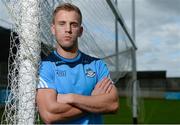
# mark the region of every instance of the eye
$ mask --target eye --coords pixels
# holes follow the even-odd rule
[[[60,22],[57,24],[61,26],[65,25],[65,22]]]
[[[78,27],[79,26],[78,23],[74,22],[70,24],[72,25],[71,26],[74,28]]]

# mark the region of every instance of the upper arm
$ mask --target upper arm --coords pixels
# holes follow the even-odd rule
[[[98,72],[97,70],[98,76],[98,82],[102,80],[104,77],[109,77],[110,79],[110,74],[109,70],[107,66],[103,60],[98,60],[97,63],[97,68]]]
[[[98,78],[98,82],[102,80],[103,78],[108,77],[110,80],[111,78],[110,77],[110,73],[108,68],[106,64],[103,60],[98,60],[97,62],[97,66],[96,64],[97,68],[98,72],[97,70],[98,76],[97,74]],[[108,97],[108,95],[114,98],[111,99],[118,100],[118,93],[116,88],[114,84],[110,92],[110,93],[107,94]]]
[[[117,89],[113,83],[113,86],[109,94],[112,98],[113,100],[118,102],[118,93]]]
[[[51,122],[64,120],[64,119],[62,114],[70,109],[72,109],[70,108],[72,107],[67,104],[58,103],[57,100],[57,93],[52,89],[38,89],[36,97],[37,107],[38,105],[38,110],[40,114],[41,117],[45,123],[51,123]]]
[[[55,91],[52,89],[38,89],[37,92],[36,100],[39,112],[41,115],[42,117],[45,113],[49,112],[53,112],[56,111],[52,108],[54,107],[55,109],[54,105],[56,102],[57,95]]]
[[[51,120],[50,119],[49,113],[50,115],[53,111],[53,106],[55,102],[56,104],[56,95],[57,95],[55,91],[52,89],[38,89],[37,92],[36,97],[36,101],[38,108],[38,112],[39,112],[41,117],[45,123],[50,123]]]

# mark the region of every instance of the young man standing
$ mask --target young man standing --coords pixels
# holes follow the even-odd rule
[[[59,5],[55,10],[53,14],[53,22],[51,28],[52,32],[56,38],[57,42],[56,50],[51,53],[46,59],[42,60],[41,65],[39,71],[39,82],[37,92],[37,97],[36,97],[38,109],[41,117],[45,123],[85,124],[101,124],[102,122],[101,114],[105,113],[109,113],[116,112],[119,106],[118,101],[118,96],[117,91],[115,87],[109,77],[109,72],[105,64],[102,60],[87,55],[81,52],[78,48],[78,37],[82,36],[83,28],[81,25],[82,21],[82,15],[78,7],[68,3],[64,3],[66,4]]]

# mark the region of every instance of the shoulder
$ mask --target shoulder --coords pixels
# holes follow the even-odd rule
[[[104,67],[108,67],[107,66],[103,59],[91,56],[84,53],[82,53],[83,60],[83,64],[88,64],[93,65],[97,68],[100,70],[101,69]],[[98,68],[98,67],[99,67],[100,68]]]
[[[99,58],[88,55],[82,52],[81,52],[83,60],[83,61],[88,62],[89,62],[89,63],[94,61],[95,62],[102,60]]]
[[[54,51],[52,51],[48,56],[42,59],[42,62],[55,62],[59,60],[59,59],[54,53]]]
[[[49,55],[41,60],[41,65],[44,64],[49,65],[53,65],[57,63],[62,61],[55,53],[53,50]]]
[[[84,53],[83,52],[84,59],[89,61],[90,62],[94,61],[95,62],[99,64],[103,64],[104,66],[105,63],[103,59],[96,57],[88,55]]]
[[[40,69],[50,69],[48,70],[52,69],[54,63],[58,61],[58,60],[55,55],[54,52],[51,52],[47,57],[43,58],[40,62]]]

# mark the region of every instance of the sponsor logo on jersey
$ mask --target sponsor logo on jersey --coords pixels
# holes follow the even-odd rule
[[[56,71],[57,75],[60,77],[65,77],[66,75],[66,71],[64,70],[58,70],[60,71]]]
[[[85,72],[86,76],[90,77],[94,77],[96,73],[90,68],[86,69],[86,74]]]

